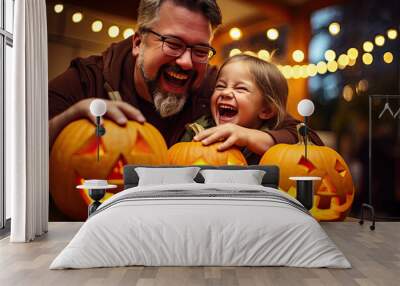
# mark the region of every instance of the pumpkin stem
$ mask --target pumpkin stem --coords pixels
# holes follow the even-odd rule
[[[192,124],[187,124],[186,127],[192,130],[195,134],[196,135],[200,133],[201,131],[205,130],[203,126],[197,123],[190,123]]]
[[[303,136],[304,132],[305,125],[304,123],[300,123],[295,127],[297,127],[298,143],[300,145],[305,145],[305,136]],[[310,145],[314,145],[310,139],[307,133],[307,144]]]

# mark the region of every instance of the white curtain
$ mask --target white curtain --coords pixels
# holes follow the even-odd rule
[[[7,166],[6,177],[6,187],[11,189],[11,233],[10,242],[28,242],[43,234],[48,228],[48,155],[49,149],[48,144],[48,83],[46,5],[44,0],[16,0],[15,4],[14,27],[14,51],[13,94],[6,97],[6,162]]]

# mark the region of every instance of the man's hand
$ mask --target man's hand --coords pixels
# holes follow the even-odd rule
[[[90,104],[94,98],[89,98],[80,101],[69,107],[68,109],[49,120],[49,145],[50,149],[56,138],[63,128],[73,121],[82,118],[87,118],[95,124],[96,120],[94,116],[90,113]],[[107,110],[105,116],[120,125],[125,125],[129,119],[144,123],[146,120],[140,111],[134,107],[125,102],[120,101],[116,101],[104,100],[106,102]]]
[[[105,116],[120,125],[125,125],[128,120],[134,120],[139,122],[143,124],[146,120],[140,111],[134,107],[127,103],[122,101],[118,101],[104,100],[106,102],[107,110]],[[80,101],[70,107],[73,114],[75,114],[74,118],[86,118],[90,119],[95,124],[96,119],[90,112],[90,104],[94,98],[89,98]]]
[[[265,132],[255,129],[246,128],[232,123],[228,123],[220,125],[205,130],[196,135],[193,139],[196,141],[201,141],[205,145],[209,145],[216,142],[224,141],[218,148],[219,151],[224,151],[235,145],[241,147],[247,147],[251,151],[260,155],[264,154],[271,146],[275,144],[275,143],[271,135]]]

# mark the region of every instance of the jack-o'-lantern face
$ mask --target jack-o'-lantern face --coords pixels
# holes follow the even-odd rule
[[[217,150],[218,146],[222,143],[217,143],[205,146],[200,142],[181,142],[172,146],[168,151],[168,160],[171,165],[210,165],[214,166],[229,165],[247,165],[246,160],[241,152],[236,148],[231,148],[227,150],[222,152]]]
[[[296,195],[296,183],[288,178],[292,176],[316,176],[322,179],[314,183],[314,200],[313,207],[310,211],[315,218],[321,221],[336,221],[343,220],[347,215],[351,208],[355,194],[355,190],[350,172],[348,166],[340,155],[329,147],[308,145],[307,160],[304,155],[304,144],[293,145],[283,144],[278,144],[269,149],[264,155],[260,161],[260,165],[269,164],[280,166],[280,188],[295,197]]]
[[[165,141],[157,129],[147,123],[141,124],[130,120],[125,126],[120,126],[108,120],[104,120],[105,135],[98,139],[95,135],[95,126],[86,119],[82,119],[71,123],[58,136],[52,148],[50,158],[50,192],[56,205],[62,213],[75,220],[83,220],[87,218],[87,207],[92,201],[88,195],[87,190],[77,190],[76,186],[83,183],[84,179],[106,179],[111,184],[116,184],[119,188],[108,191],[102,201],[123,189],[123,166],[127,164],[159,165],[167,163],[167,149]],[[97,146],[99,142],[100,160],[97,162]]]

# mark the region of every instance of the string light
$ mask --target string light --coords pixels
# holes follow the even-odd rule
[[[279,31],[278,30],[274,28],[271,28],[267,30],[266,34],[268,39],[273,40],[274,40],[278,39],[279,35]]]
[[[235,48],[231,50],[229,54],[229,57],[231,57],[242,53],[243,52],[239,49]]]
[[[398,34],[397,30],[395,29],[390,29],[387,31],[387,35],[389,39],[393,40],[397,38]]]
[[[373,58],[372,54],[368,53],[364,53],[362,57],[362,60],[365,65],[369,65],[372,64],[373,60]]]
[[[348,102],[352,100],[354,93],[353,88],[349,85],[345,85],[347,86],[344,86],[342,94],[343,98]]]
[[[329,61],[327,64],[327,69],[329,72],[333,72],[332,73],[337,71],[338,67],[338,63],[335,61]]]
[[[240,29],[236,27],[230,29],[229,34],[232,40],[238,40],[242,37],[242,33]]]
[[[374,47],[372,42],[369,41],[365,41],[363,44],[363,48],[365,52],[372,52]]]
[[[336,53],[332,50],[327,50],[324,54],[324,56],[327,61],[331,61],[335,60],[336,57]]]
[[[261,49],[263,50],[259,50],[257,54],[259,56],[257,57],[265,61],[269,62],[271,58],[270,54],[267,50]]]
[[[326,73],[327,71],[327,64],[325,62],[321,61],[317,63],[317,69],[318,73],[322,75]]]
[[[366,92],[368,89],[369,84],[367,80],[363,79],[359,81],[357,85],[357,89],[361,92]]]
[[[83,14],[79,12],[77,12],[72,15],[72,20],[74,23],[78,23],[82,21],[83,17]]]
[[[348,55],[344,54],[341,54],[338,59],[338,62],[339,66],[344,66],[344,67],[348,65],[350,60]]]
[[[102,21],[98,20],[97,20],[92,23],[92,27],[91,28],[93,32],[100,32],[102,30],[103,26],[103,25]]]
[[[383,46],[385,42],[385,40],[384,36],[380,35],[377,35],[375,38],[375,44],[378,46]]]
[[[350,59],[351,60],[353,60],[357,59],[358,55],[358,50],[355,48],[350,48],[349,50],[348,48],[347,54]]]
[[[55,13],[59,14],[60,13],[63,11],[64,7],[62,4],[56,4],[55,6],[54,4],[54,9]]]
[[[114,38],[118,36],[120,31],[118,26],[114,25],[112,26],[110,26],[108,30],[108,35],[112,38]]]
[[[244,54],[249,55],[255,57],[257,57],[257,54],[255,52],[248,50],[244,52]]]
[[[385,52],[383,56],[384,62],[388,64],[392,63],[393,62],[393,58],[394,58],[392,53],[390,52]]]
[[[124,30],[123,35],[124,39],[126,39],[131,36],[134,35],[135,32],[134,31],[132,28],[128,28]]]
[[[309,76],[313,77],[314,76],[318,73],[317,66],[314,64],[309,64],[307,67],[307,71]]]
[[[304,59],[304,53],[300,50],[296,50],[292,53],[292,57],[295,62],[299,62],[299,63],[303,61]]]
[[[330,34],[335,36],[335,35],[339,34],[340,30],[340,24],[336,22],[334,22],[329,25],[328,29],[330,33]]]

